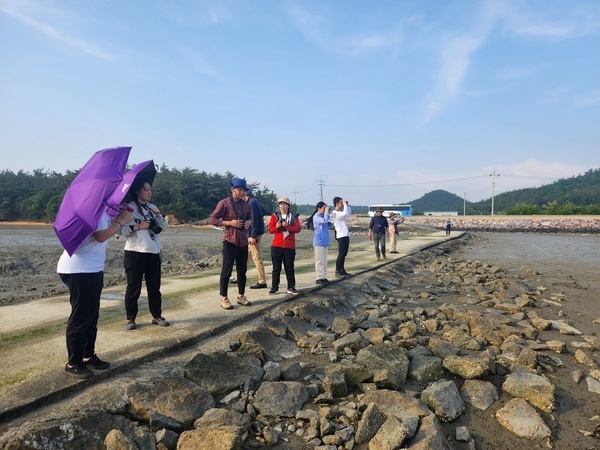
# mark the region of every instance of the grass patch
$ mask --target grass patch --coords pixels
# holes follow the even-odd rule
[[[40,341],[53,336],[60,332],[64,332],[65,324],[66,323],[63,322],[41,328],[29,330],[25,332],[15,334],[3,335],[0,341],[0,352],[12,349],[21,345],[25,342]]]

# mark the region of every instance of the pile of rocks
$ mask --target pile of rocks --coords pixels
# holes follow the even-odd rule
[[[447,253],[452,243],[319,290],[316,294],[285,303],[262,320],[262,326],[241,333],[228,352],[200,353],[182,366],[172,366],[158,376],[154,371],[132,383],[112,383],[109,387],[95,386],[78,406],[55,411],[11,429],[0,438],[3,448],[172,449],[312,448],[326,450],[349,449],[421,449],[476,448],[476,441],[467,426],[448,426],[466,413],[474,417],[504,399],[503,406],[497,409],[493,419],[501,425],[496,448],[510,448],[505,444],[518,436],[552,446],[557,391],[551,375],[563,366],[568,344],[556,335],[573,335],[577,368],[570,373],[577,381],[585,379],[590,393],[600,394],[600,374],[592,352],[600,346],[599,338],[584,335],[564,321],[542,318],[535,307],[565,300],[557,293],[550,295],[542,288],[534,288],[520,277],[483,262],[454,260]],[[552,338],[541,339],[542,332]]]

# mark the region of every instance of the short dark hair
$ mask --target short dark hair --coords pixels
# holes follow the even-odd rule
[[[333,198],[333,204],[334,206],[338,204],[338,203],[343,200],[342,199],[341,197],[337,197],[337,196]]]

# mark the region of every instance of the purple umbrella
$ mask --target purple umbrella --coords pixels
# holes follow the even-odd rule
[[[136,184],[136,182],[146,182],[153,183],[157,170],[156,166],[153,162],[153,160],[148,160],[136,165],[130,170],[124,174],[121,182],[119,183],[108,201],[108,205],[111,209],[109,211],[109,215],[116,215],[120,204],[123,202],[124,198],[126,202],[133,200],[138,200],[134,196],[133,192],[130,192],[130,188]]]
[[[83,167],[66,191],[54,223],[54,229],[65,250],[71,255],[89,238],[96,229],[101,218],[108,205],[108,200],[118,185],[122,180],[131,147],[116,147],[96,152]]]

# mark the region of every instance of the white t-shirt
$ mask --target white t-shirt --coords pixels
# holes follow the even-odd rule
[[[82,273],[95,273],[103,271],[106,255],[106,248],[108,244],[108,240],[101,242],[96,241],[94,237],[90,236],[84,244],[70,257],[65,249],[58,262],[57,269],[57,273],[67,274]],[[106,230],[110,225],[110,218],[105,211],[96,230],[97,231]]]

